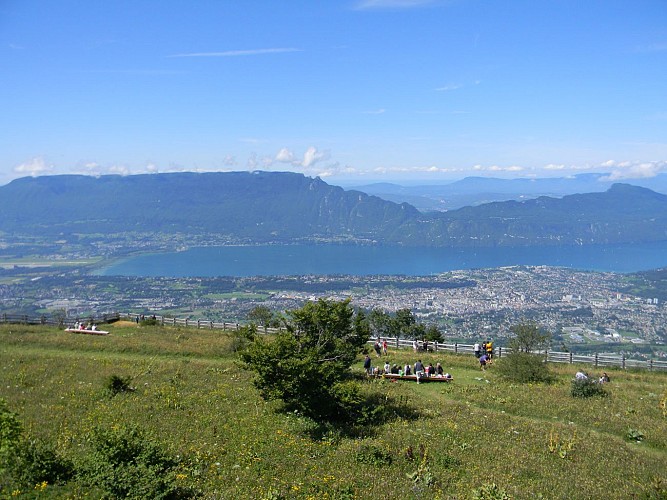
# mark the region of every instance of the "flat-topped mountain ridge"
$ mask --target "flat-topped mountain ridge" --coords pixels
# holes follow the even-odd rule
[[[438,213],[422,213],[410,204],[392,202],[354,190],[347,190],[301,174],[282,172],[226,172],[221,173],[180,173],[93,177],[80,175],[43,176],[22,178],[0,187],[0,229],[4,237],[34,235],[53,238],[78,234],[107,234],[125,232],[204,235],[209,234],[224,235],[256,243],[314,240],[342,240],[418,246],[508,246],[627,243],[667,240],[667,196],[645,188],[617,183],[604,192],[569,195],[561,198],[543,197],[529,200],[497,202]]]

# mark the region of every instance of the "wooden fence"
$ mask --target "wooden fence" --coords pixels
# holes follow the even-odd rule
[[[632,368],[667,371],[667,360],[641,360],[629,358],[624,355],[604,355],[596,353],[591,355],[576,354],[569,352],[547,351],[540,351],[536,353],[545,357],[546,361],[555,363],[582,364],[590,364],[596,367],[619,367],[623,369]],[[467,354],[474,355],[474,344],[428,342],[426,349],[430,352],[450,352],[458,354]],[[386,340],[389,346],[401,349],[414,349],[414,341],[409,339],[381,338],[381,340]],[[504,347],[494,347],[493,357],[499,358],[512,352],[510,348]],[[419,352],[424,352],[424,344],[418,341],[417,345]],[[374,343],[375,339],[368,342]]]
[[[225,331],[234,331],[245,325],[239,323],[217,322],[199,319],[195,320],[191,319],[173,318],[156,315],[145,315],[129,313],[125,315],[130,321],[138,323],[143,320],[156,320],[160,325],[167,326],[174,326],[191,327],[201,329],[219,329]],[[263,333],[277,333],[280,329],[277,328],[259,327],[259,331]]]
[[[87,316],[79,318],[67,318],[51,315],[46,315],[34,316],[2,313],[0,316],[0,324],[4,323],[13,324],[46,325],[62,327],[72,327],[77,321],[81,322],[101,324],[111,323],[120,319],[121,317],[120,313],[112,313],[99,315]]]
[[[554,351],[543,351],[538,354],[545,356],[546,361],[555,363],[584,364],[590,364],[596,367],[605,367],[636,368],[652,370],[662,370],[667,371],[667,360],[639,360],[628,358],[623,355],[585,355]],[[152,318],[162,325],[191,327],[202,329],[219,329],[232,332],[242,326],[238,323],[217,322],[202,320],[193,320],[173,318],[169,318],[162,316],[146,316],[135,314],[127,314],[126,316],[133,321],[140,322],[141,318],[148,319]],[[474,344],[429,342],[427,346],[428,350],[434,352],[449,352],[457,354],[465,354],[474,355]],[[389,338],[380,338],[386,340],[389,346],[400,349],[414,349],[413,340],[409,339]],[[498,358],[511,352],[511,349],[504,347],[494,347],[494,356]],[[260,328],[260,332],[267,333],[276,333],[280,329],[272,328]],[[418,348],[423,351],[423,343],[418,341]],[[376,340],[369,340],[369,344],[373,344]]]
[[[137,323],[144,319],[155,319],[160,325],[188,327],[203,329],[217,329],[225,331],[235,331],[242,325],[238,323],[219,322],[165,317],[152,315],[148,316],[131,313],[123,315],[119,313],[106,314],[73,319],[69,318],[64,319],[49,315],[35,316],[7,314],[3,312],[0,316],[0,323],[27,324],[37,324],[67,327],[73,326],[76,321],[94,322],[100,324],[109,323],[119,320],[122,316]],[[667,360],[640,360],[632,358],[628,358],[624,355],[604,355],[598,354],[588,355],[576,354],[569,352],[543,351],[538,354],[542,354],[549,363],[588,364],[602,368],[607,367],[632,368],[667,371]],[[429,342],[427,346],[428,352],[447,352],[474,355],[474,344]],[[413,340],[409,339],[389,338],[380,338],[386,340],[389,346],[400,349],[414,349]],[[511,352],[510,348],[502,347],[494,347],[494,356],[498,358]],[[281,330],[276,328],[259,328],[261,333],[275,333]],[[418,348],[423,351],[423,343],[418,341]],[[370,345],[376,340],[369,340]]]

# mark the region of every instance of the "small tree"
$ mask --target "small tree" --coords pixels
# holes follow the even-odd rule
[[[424,337],[424,339],[430,342],[443,342],[444,339],[442,334],[439,329],[434,325],[430,325],[426,330]]]
[[[260,305],[253,308],[248,314],[248,320],[264,328],[266,328],[270,326],[274,318],[274,314],[272,310],[266,306]]]
[[[513,352],[524,352],[528,353],[548,347],[551,337],[550,333],[541,331],[538,325],[533,322],[524,322],[511,327],[510,330],[515,335],[508,343]]]
[[[541,332],[537,324],[531,322],[517,324],[509,329],[516,335],[507,343],[512,350],[509,355],[505,356],[499,361],[498,370],[502,376],[510,380],[523,383],[532,382],[551,382],[553,377],[541,356],[532,352],[547,347],[551,336],[545,332]]]
[[[271,338],[255,337],[239,356],[248,368],[255,372],[254,384],[266,400],[281,400],[287,410],[295,410],[320,422],[344,420],[350,415],[349,401],[356,399],[350,393],[350,387],[341,385],[350,377],[350,366],[370,336],[368,321],[361,311],[354,312],[349,300],[338,302],[322,300],[307,304],[300,309],[290,311],[285,322],[286,330],[280,332]]]
[[[394,328],[397,332],[397,336],[405,338],[415,338],[415,333],[414,328],[416,324],[416,320],[412,312],[408,307],[397,311],[393,320]]]
[[[368,319],[372,335],[375,337],[388,337],[395,336],[400,332],[395,331],[393,318],[386,312],[376,308],[372,310],[368,316]]]

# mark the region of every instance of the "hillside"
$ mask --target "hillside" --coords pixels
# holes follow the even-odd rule
[[[502,498],[498,496],[475,497],[482,489],[515,498],[663,498],[667,491],[667,422],[659,403],[665,396],[665,373],[610,370],[609,398],[576,399],[570,395],[570,380],[578,367],[569,365],[554,366],[558,380],[554,385],[518,385],[500,380],[492,366],[482,374],[473,356],[433,354],[424,355],[424,362],[440,362],[455,378],[451,384],[392,383],[375,379],[364,383],[366,390],[394,402],[397,412],[389,421],[372,426],[360,435],[348,436],[333,429],[324,433],[299,415],[276,412],[276,405],[264,402],[250,382],[250,375],[240,369],[233,353],[234,337],[207,330],[146,327],[120,322],[106,328],[112,332],[106,338],[71,334],[40,326],[0,325],[0,385],[9,409],[16,413],[28,435],[56,446],[60,454],[79,463],[90,453],[92,432],[100,428],[114,433],[137,428],[176,462],[176,474],[161,476],[184,491],[199,492],[202,498],[340,498]],[[100,491],[74,479],[63,485],[43,484],[15,493],[24,497],[59,498],[100,497]],[[103,390],[111,376],[129,377],[136,390],[111,396]],[[388,350],[391,363],[415,362],[413,353]],[[6,477],[0,473],[0,489],[10,487]],[[153,477],[143,474],[145,488]],[[360,357],[355,372],[362,373]]]
[[[258,172],[233,172],[229,173],[185,173],[153,175],[91,177],[87,176],[56,176],[19,179],[1,188],[0,229],[7,232],[60,235],[74,233],[110,233],[130,231],[201,234],[212,233],[231,234],[256,241],[285,240],[308,237],[374,237],[389,234],[407,220],[416,217],[419,212],[407,205],[398,205],[355,191],[348,191],[299,174]]]
[[[407,245],[467,246],[594,244],[658,241],[667,239],[667,196],[639,187],[615,183],[607,192],[571,195],[561,198],[541,197],[533,200],[497,202],[440,213],[423,214],[407,203],[398,204],[356,191],[349,191],[300,174],[259,172],[231,172],[227,173],[188,173],[123,176],[51,176],[18,179],[0,188],[0,229],[9,243],[17,236],[72,240],[92,235],[103,239],[105,235],[121,233],[146,233],[167,235],[224,236],[246,242],[287,242],[299,240],[348,240]]]
[[[604,192],[612,185],[608,174],[587,173],[569,177],[543,178],[523,178],[509,179],[478,177],[469,177],[445,184],[411,185],[400,185],[388,183],[379,183],[349,187],[397,203],[407,202],[422,211],[439,211],[452,210],[467,206],[475,206],[490,202],[533,199],[541,196],[558,197],[581,193]],[[667,195],[667,174],[660,174],[655,177],[628,179],[623,182],[647,188]]]

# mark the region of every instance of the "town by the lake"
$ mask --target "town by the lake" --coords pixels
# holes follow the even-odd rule
[[[620,352],[637,355],[666,356],[664,344],[667,337],[667,310],[662,296],[649,296],[636,275],[582,271],[556,267],[526,266],[453,271],[431,276],[350,276],[346,275],[264,276],[233,278],[192,278],[97,276],[89,274],[85,268],[50,268],[15,266],[1,270],[0,295],[0,311],[27,314],[63,314],[70,318],[111,312],[147,314],[214,321],[246,322],[250,311],[261,304],[278,313],[300,307],[304,302],[320,299],[351,299],[354,306],[370,311],[376,309],[390,313],[407,308],[424,324],[437,326],[447,339],[471,340],[490,338],[502,345],[512,326],[523,321],[534,321],[551,333],[554,347],[579,351]]]

